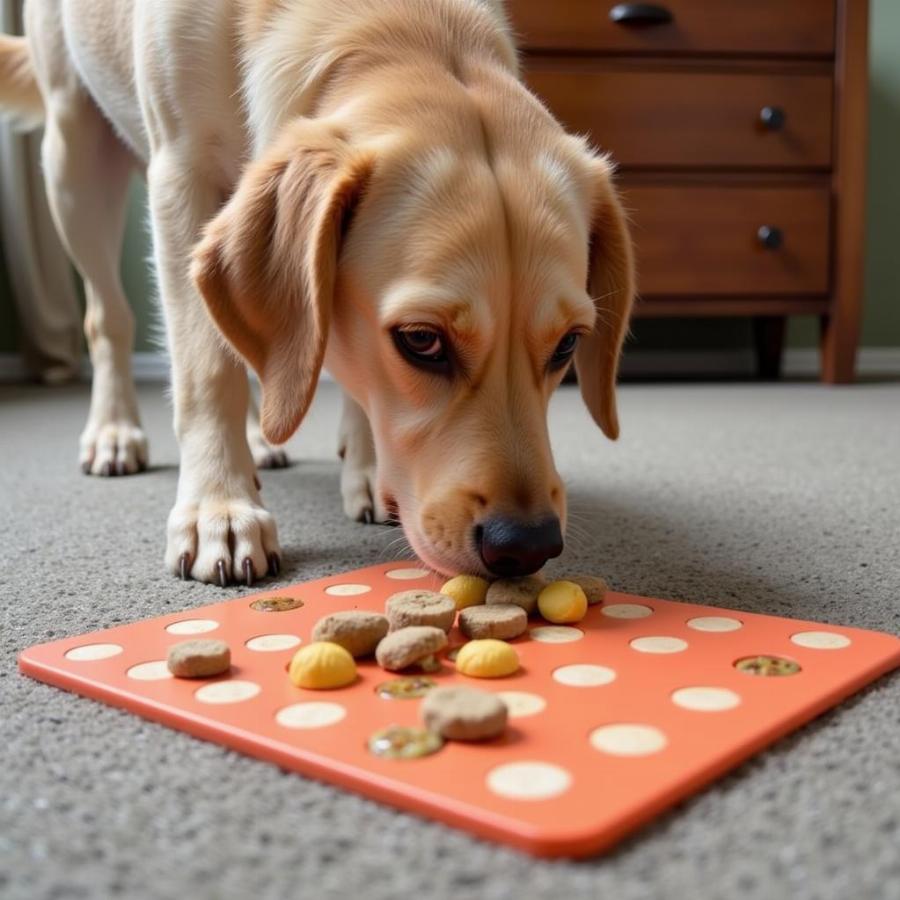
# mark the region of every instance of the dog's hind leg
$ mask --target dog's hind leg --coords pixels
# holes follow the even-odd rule
[[[141,426],[131,369],[134,317],[125,296],[119,276],[119,258],[125,221],[128,184],[136,162],[79,83],[65,56],[47,61],[40,74],[46,81],[46,123],[41,151],[49,204],[60,236],[84,282],[86,299],[85,331],[93,372],[89,418],[80,438],[80,463],[85,473],[105,476],[130,474],[147,467],[147,442]]]
[[[258,469],[269,469],[284,468],[290,466],[291,462],[286,452],[283,448],[269,444],[262,435],[258,409],[252,390],[249,399],[247,417],[247,438],[253,459]]]
[[[364,410],[344,392],[344,402],[339,431],[338,455],[343,459],[340,484],[345,514],[353,520],[368,523],[389,523],[391,516],[377,490],[376,481],[376,453],[370,424]]]

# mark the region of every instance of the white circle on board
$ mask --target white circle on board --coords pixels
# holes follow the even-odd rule
[[[153,681],[171,679],[173,676],[169,670],[166,660],[155,660],[135,665],[128,669],[126,673],[129,678],[142,681]]]
[[[736,618],[723,616],[703,616],[690,619],[687,622],[688,627],[698,631],[707,632],[719,632],[721,633],[735,631],[743,627],[743,623]]]
[[[567,771],[558,765],[537,761],[524,761],[505,764],[493,768],[488,774],[486,779],[488,788],[497,795],[516,800],[543,800],[557,796],[568,790],[572,783],[572,777]]]
[[[552,674],[554,680],[565,685],[577,687],[589,687],[605,685],[610,683],[616,679],[616,672],[612,669],[604,666],[589,664],[572,664],[556,668]]]
[[[529,634],[532,639],[544,643],[567,643],[577,641],[584,637],[584,632],[577,628],[569,626],[561,626],[551,625],[549,626],[540,626],[530,629]]]
[[[172,623],[166,626],[166,631],[171,634],[182,635],[187,635],[204,633],[215,630],[219,627],[219,623],[213,620],[207,619],[188,619]]]
[[[501,691],[496,694],[507,706],[509,718],[521,718],[531,716],[542,712],[547,706],[546,700],[539,695],[533,693],[521,691]]]
[[[346,583],[344,584],[337,584],[331,585],[325,588],[325,593],[334,596],[354,596],[370,592],[372,589],[370,585],[355,583]]]
[[[631,647],[640,652],[654,654],[669,654],[681,652],[687,649],[688,643],[684,640],[680,638],[669,636],[647,636],[633,639],[630,643]]]
[[[325,727],[335,724],[346,717],[346,709],[337,703],[327,702],[303,702],[284,707],[277,712],[275,717],[277,722],[284,727],[295,729],[313,729]]]
[[[198,689],[194,695],[198,701],[210,704],[226,704],[244,701],[252,698],[259,694],[261,690],[260,686],[253,682],[242,680],[224,680],[207,684]]]
[[[385,573],[388,578],[395,580],[413,580],[426,577],[430,574],[429,571],[421,568],[401,568],[390,570]]]
[[[672,693],[672,699],[675,704],[683,708],[695,711],[708,712],[726,711],[737,707],[741,702],[740,695],[730,689],[716,687],[698,686],[678,689]]]
[[[647,617],[653,613],[653,609],[644,605],[625,603],[623,604],[615,604],[605,605],[601,607],[601,613],[607,617],[623,619],[638,619]]]
[[[822,631],[811,631],[797,633],[791,636],[790,640],[795,644],[802,647],[812,649],[823,649],[828,650],[845,648],[851,644],[851,640],[847,637],[838,633]]]
[[[65,658],[71,661],[95,661],[110,658],[118,655],[123,652],[122,646],[112,643],[98,643],[92,644],[84,645],[71,649],[65,653]]]
[[[595,728],[590,734],[589,739],[592,746],[599,751],[616,756],[647,756],[663,750],[669,744],[665,734],[659,729],[650,725],[630,723],[616,723]]]
[[[261,652],[270,652],[286,650],[298,646],[301,642],[301,637],[290,634],[267,634],[254,637],[246,641],[245,646],[251,650]]]

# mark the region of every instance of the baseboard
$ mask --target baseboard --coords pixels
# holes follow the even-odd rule
[[[622,363],[622,373],[625,378],[634,377],[638,378],[748,376],[753,374],[755,365],[754,353],[745,347],[733,350],[685,351],[653,351],[626,353]],[[864,347],[859,350],[857,367],[858,375],[866,377],[900,377],[900,347]],[[140,383],[166,382],[169,378],[169,359],[164,353],[138,352],[133,355],[133,369],[135,380]],[[816,377],[819,372],[818,351],[814,348],[790,348],[784,354],[783,369],[785,377]],[[20,383],[31,380],[19,354],[0,353],[0,383]],[[86,381],[90,376],[90,364],[86,356],[82,362],[81,377]],[[323,379],[328,380],[327,373],[323,373]]]

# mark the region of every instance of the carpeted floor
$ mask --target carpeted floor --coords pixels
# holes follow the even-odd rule
[[[65,897],[194,898],[359,897],[367,900],[537,898],[900,898],[900,677],[884,679],[671,812],[604,857],[581,863],[537,862],[24,678],[15,669],[16,652],[33,643],[217,600],[219,589],[171,579],[161,568],[164,521],[175,490],[177,457],[161,388],[141,390],[154,467],[147,475],[107,481],[78,474],[75,442],[88,406],[86,387],[0,389],[0,896],[10,900]],[[623,437],[616,446],[603,442],[570,388],[556,398],[550,419],[559,465],[569,484],[577,527],[561,566],[603,572],[622,590],[900,632],[900,384],[827,389],[814,385],[630,385],[621,390]],[[300,462],[289,470],[263,473],[264,495],[277,517],[287,556],[282,577],[287,582],[384,560],[395,530],[349,523],[340,514],[335,443],[338,403],[334,385],[324,385],[308,421],[290,448]]]

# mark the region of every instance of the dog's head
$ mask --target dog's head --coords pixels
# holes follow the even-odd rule
[[[503,83],[480,96],[474,122],[454,122],[450,133],[426,126],[377,143],[357,144],[331,123],[303,120],[289,126],[269,153],[248,167],[232,199],[209,225],[194,255],[193,274],[212,316],[229,342],[259,375],[263,390],[262,427],[269,441],[282,443],[295,431],[309,405],[323,361],[366,412],[372,425],[378,461],[378,492],[399,517],[410,543],[424,562],[441,571],[525,575],[561,552],[566,518],[565,492],[553,463],[546,421],[548,400],[574,358],[584,399],[595,421],[610,439],[619,435],[614,385],[633,294],[631,249],[622,208],[611,183],[609,163],[562,130],[517,84]],[[502,117],[484,111],[504,108]]]

